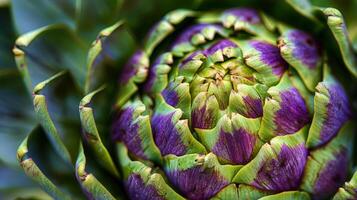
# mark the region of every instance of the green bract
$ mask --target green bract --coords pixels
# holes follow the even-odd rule
[[[354,136],[355,130],[354,99],[357,70],[357,55],[348,33],[354,34],[354,26],[348,31],[341,13],[336,8],[315,6],[306,1],[253,2],[170,1],[54,1],[36,0],[32,3],[15,0],[10,5],[0,3],[3,27],[7,27],[0,38],[0,53],[5,59],[0,60],[0,86],[2,119],[0,123],[0,172],[8,182],[5,187],[0,181],[0,199],[13,199],[19,197],[43,199],[194,199],[357,199]],[[9,50],[11,46],[15,60],[11,60]],[[21,167],[29,179],[17,171]],[[347,19],[353,18],[353,14],[347,12]],[[329,3],[312,1],[317,5]]]

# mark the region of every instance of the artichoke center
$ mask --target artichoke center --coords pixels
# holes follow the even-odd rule
[[[253,85],[257,82],[253,75],[254,70],[248,67],[238,58],[231,58],[221,62],[211,63],[210,59],[205,63],[201,67],[195,75],[190,85],[190,89],[193,100],[199,93],[204,92],[209,96],[213,96],[217,99],[219,106],[220,110],[224,110],[228,107],[229,101],[229,97],[232,90],[239,93],[237,86],[239,84]]]

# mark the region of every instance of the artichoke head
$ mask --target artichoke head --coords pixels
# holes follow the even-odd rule
[[[123,68],[118,78],[118,99],[116,105],[117,114],[112,125],[112,137],[118,143],[117,148],[125,186],[127,193],[131,199],[248,199],[273,199],[277,198],[304,199],[316,198],[321,199],[332,197],[340,186],[345,182],[349,171],[351,153],[349,140],[353,129],[350,120],[352,116],[348,98],[343,88],[330,72],[323,45],[309,33],[283,24],[253,9],[247,8],[233,8],[222,12],[206,13],[198,13],[187,10],[177,10],[169,13],[150,30],[144,46],[136,51]]]

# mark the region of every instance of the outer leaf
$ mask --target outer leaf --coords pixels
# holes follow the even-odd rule
[[[321,10],[326,17],[327,21],[327,23],[335,38],[340,49],[340,50],[343,60],[347,67],[350,72],[356,77],[357,77],[357,54],[353,47],[351,40],[349,37],[349,33],[347,31],[346,25],[342,15],[337,9],[331,8],[322,8]]]
[[[94,175],[85,171],[86,165],[86,159],[84,153],[82,144],[80,144],[79,149],[79,153],[77,158],[76,167],[76,175],[78,180],[86,194],[88,198],[98,200],[115,200],[115,199],[105,187],[96,179]]]
[[[31,93],[33,85],[43,80],[51,74],[55,73],[59,69],[68,69],[74,77],[78,87],[82,89],[84,88],[85,72],[85,46],[75,34],[65,26],[61,25],[53,25],[49,26],[46,26],[27,33],[19,37],[16,41],[13,51],[15,55],[16,64],[24,78],[27,88]]]
[[[92,108],[88,106],[93,96],[97,94],[99,92],[105,88],[101,87],[85,96],[81,101],[79,107],[80,116],[84,134],[84,137],[92,148],[99,161],[99,163],[103,165],[107,170],[111,172],[114,176],[118,177],[119,173],[108,151],[102,142],[96,126]]]
[[[133,51],[133,47],[135,46],[135,42],[128,30],[123,21],[119,21],[114,24],[102,30],[98,35],[95,41],[94,40],[91,47],[89,50],[87,57],[87,73],[85,83],[85,92],[88,93],[92,89],[103,83],[103,78],[106,83],[108,77],[105,72],[102,78],[101,75],[104,71],[108,71],[100,64],[103,64],[103,61],[114,61],[116,65],[118,61],[121,62],[125,58]]]
[[[36,124],[36,120],[34,120],[33,110],[30,99],[27,95],[26,91],[18,71],[11,51],[8,50],[12,48],[15,41],[15,33],[12,21],[12,17],[9,6],[9,1],[0,1],[0,27],[4,27],[0,29],[0,53],[1,57],[0,62],[0,116],[1,116],[0,125],[0,199],[14,199],[17,197],[33,197],[37,198],[50,199],[49,195],[39,188],[37,184],[24,174],[15,156],[18,147],[26,135],[33,129]]]
[[[39,121],[39,122],[45,130],[52,144],[59,155],[66,161],[70,163],[71,162],[71,158],[69,153],[67,149],[63,143],[53,122],[48,111],[45,96],[39,94],[44,87],[49,83],[58,77],[64,74],[64,72],[61,72],[44,81],[40,83],[34,88],[33,94],[33,99],[35,111],[37,117]]]
[[[28,140],[30,135],[24,139],[24,140],[19,147],[17,153],[17,158],[20,163],[21,166],[24,170],[27,176],[28,176],[38,183],[44,190],[56,199],[63,200],[71,199],[71,198],[57,188],[46,176],[38,167],[36,164],[28,154],[28,144],[27,146]]]

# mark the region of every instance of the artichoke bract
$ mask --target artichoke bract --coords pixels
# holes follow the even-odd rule
[[[169,13],[151,29],[142,48],[137,50],[123,67],[118,79],[118,99],[116,105],[116,115],[112,125],[112,138],[116,141],[120,167],[127,195],[132,199],[303,199],[321,199],[332,198],[338,190],[347,181],[351,165],[351,148],[353,129],[351,108],[346,93],[341,85],[333,76],[326,61],[324,46],[309,33],[283,24],[256,10],[249,8],[234,8],[223,11],[211,13],[199,13],[187,10],[177,10]],[[348,192],[340,190],[335,198],[345,199]]]

